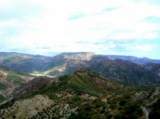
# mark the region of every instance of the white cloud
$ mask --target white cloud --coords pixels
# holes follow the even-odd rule
[[[142,45],[136,45],[132,48],[131,49],[135,51],[148,52],[152,51],[157,47],[154,45],[144,44]]]
[[[44,53],[48,50],[55,52],[72,51],[91,51],[100,53],[104,53],[111,52],[110,48],[111,49],[116,48],[118,44],[110,43],[111,41],[118,42],[123,40],[127,43],[132,41],[147,40],[155,39],[160,37],[157,31],[160,31],[160,24],[149,22],[145,20],[148,17],[160,17],[160,11],[159,4],[151,4],[149,0],[148,1],[144,0],[139,1],[133,0],[91,0],[93,1],[85,0],[57,0],[59,1],[51,0],[13,0],[11,3],[11,0],[6,0],[4,1],[0,0],[0,10],[5,10],[12,9],[17,7],[20,8],[14,11],[18,13],[21,8],[23,12],[24,11],[21,5],[29,11],[24,12],[26,17],[22,19],[17,16],[4,20],[0,20],[2,24],[0,24],[0,37],[1,39],[4,31],[4,27],[13,27],[21,31],[17,36],[11,37],[8,43],[13,45],[10,47],[15,48],[33,50],[38,53]],[[74,15],[80,14],[81,12],[84,16],[73,20],[68,18]],[[32,11],[29,10],[31,7],[34,11],[34,7],[39,8],[38,13],[35,9],[35,14],[28,14]],[[141,51],[141,50],[146,51],[150,46],[146,46],[142,48],[136,48]],[[95,44],[95,42],[105,42],[105,44]],[[86,42],[85,45],[79,44],[79,42]],[[39,47],[47,47],[49,49],[44,49]],[[119,52],[117,51],[111,51],[114,52]],[[107,8],[109,9],[107,12]]]

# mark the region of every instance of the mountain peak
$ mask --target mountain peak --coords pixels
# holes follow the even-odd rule
[[[76,59],[81,60],[87,60],[87,61],[92,59],[93,57],[94,55],[95,57],[95,54],[91,52],[66,52],[59,55],[60,56],[61,56],[65,59],[69,59],[78,60]]]

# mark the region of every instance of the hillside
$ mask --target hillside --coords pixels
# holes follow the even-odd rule
[[[160,64],[150,63],[148,63],[144,65],[145,68],[150,71],[156,73],[160,78]]]
[[[6,103],[0,106],[0,113],[3,118],[14,118],[21,119],[25,118],[38,119],[44,118],[48,119],[51,118],[82,119],[82,118],[89,119],[99,119],[97,118],[118,119],[120,118],[125,119],[144,119],[146,115],[144,109],[151,110],[150,119],[155,116],[155,114],[159,109],[155,105],[160,103],[158,101],[160,98],[159,96],[160,92],[159,88],[153,89],[147,89],[138,88],[118,82],[107,79],[96,73],[85,69],[81,69],[70,75],[65,76],[61,77],[58,81],[54,81],[51,85],[48,85],[37,90],[24,95],[21,97],[11,100],[11,102]],[[160,114],[156,113],[159,117]]]
[[[60,54],[62,55],[56,56],[56,58],[51,62],[55,65],[49,65],[54,67],[44,72],[38,72],[47,75],[52,75],[56,76],[68,74],[72,73],[77,70],[81,68],[87,68],[99,73],[105,77],[110,79],[119,81],[124,82],[129,84],[140,85],[151,85],[160,84],[160,78],[155,71],[151,71],[147,69],[141,65],[136,64],[131,62],[118,59],[109,58],[105,56],[95,56],[95,55],[90,58],[90,60],[81,60],[76,58],[74,60],[71,55],[71,57],[69,57],[70,54]],[[75,58],[76,56],[75,55],[77,54],[74,54]],[[86,56],[83,53],[84,57]],[[66,59],[65,57],[67,55]]]
[[[56,80],[57,79],[51,79],[47,77],[35,77],[35,78],[29,81],[23,85],[20,86],[13,91],[12,96],[12,97],[16,98],[17,97],[23,96],[23,95],[31,93],[40,89],[49,85],[51,85],[49,84]]]
[[[47,68],[47,64],[48,64],[51,58],[49,57],[38,55],[30,55],[28,54],[14,53],[15,52],[11,53],[1,52],[0,55],[0,66],[2,66],[15,71],[20,72],[26,73],[30,73],[34,71],[43,71]]]
[[[14,89],[22,85],[23,84],[27,83],[27,82],[33,78],[32,76],[20,73],[15,72],[7,69],[5,69],[1,67],[0,68],[0,93],[1,99],[3,99],[8,98],[8,96],[12,93]],[[0,102],[1,101],[3,100],[0,100]]]
[[[90,62],[90,66],[89,68],[96,72],[97,72],[106,77],[110,79],[115,80],[126,83],[130,84],[139,85],[150,85],[159,84],[160,82],[160,77],[158,77],[156,73],[148,70],[143,67],[139,65],[128,61],[124,61],[119,59],[112,59],[104,57],[102,57],[96,56],[98,57],[94,57]]]

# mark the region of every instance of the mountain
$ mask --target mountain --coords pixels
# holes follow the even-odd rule
[[[155,85],[160,84],[160,78],[156,72],[157,71],[152,71],[147,69],[142,59],[136,58],[131,58],[134,59],[138,59],[134,61],[139,61],[142,63],[133,63],[134,60],[130,61],[122,60],[122,58],[118,59],[114,56],[101,55],[97,55],[92,53],[86,52],[79,52],[75,53],[63,53],[53,57],[38,56],[22,54],[14,53],[1,53],[0,56],[1,61],[0,65],[19,72],[29,73],[33,75],[40,76],[60,76],[73,73],[75,71],[81,68],[87,68],[99,73],[107,78],[123,82],[130,84],[139,85]]]
[[[92,53],[80,52],[78,53],[65,53],[52,57],[14,53],[0,53],[0,114],[2,119],[8,119],[13,118],[18,119],[29,118],[34,119],[47,118],[45,119],[53,118],[60,119],[58,118],[73,119],[100,119],[104,118],[111,119],[142,119],[146,118],[153,119],[159,119],[160,117],[159,109],[160,103],[160,75],[159,77],[160,69],[160,65],[152,62],[139,60],[138,63],[128,60],[102,55],[96,55]],[[35,77],[25,73],[36,75]],[[37,76],[42,75],[41,78]],[[48,76],[54,76],[49,78]]]
[[[88,62],[95,56],[95,54],[87,52],[81,52],[77,53],[63,53],[58,55],[54,57],[52,57],[52,60],[48,66],[49,66],[47,71],[42,72],[46,75],[61,75],[73,73],[75,70],[86,67],[88,66]],[[42,73],[41,71],[40,73]]]
[[[6,99],[10,97],[7,96],[11,96],[10,95],[15,89],[23,84],[27,83],[27,82],[33,78],[34,77],[26,74],[24,74],[15,72],[2,67],[0,67],[0,95],[2,99],[2,96],[4,100],[5,97]],[[1,99],[0,102],[1,101],[2,101]]]
[[[64,70],[64,69],[67,64],[72,64],[69,62],[74,62],[73,65],[86,65],[86,61],[89,61],[96,56],[97,57],[106,57],[110,59],[120,59],[125,61],[129,61],[137,64],[141,64],[153,63],[160,64],[160,60],[155,60],[147,58],[140,58],[132,56],[128,56],[110,55],[97,55],[93,53],[87,52],[63,53],[56,56],[52,57],[37,55],[32,55],[19,53],[13,52],[0,52],[0,66],[3,66],[10,69],[20,72],[29,73],[33,73],[33,72],[37,73],[40,72],[44,72],[50,70],[49,72],[51,72],[52,69],[56,74],[57,70],[57,67],[64,65],[62,66],[64,67],[60,70]]]
[[[118,59],[112,59],[105,57],[99,56],[95,56],[90,62],[90,66],[89,68],[96,72],[97,72],[106,77],[110,79],[119,81],[124,82],[129,84],[142,85],[150,85],[159,84],[160,82],[160,77],[154,72],[148,70],[143,67],[142,66],[131,62]]]
[[[159,107],[160,93],[160,88],[150,88],[148,89],[135,87],[130,85],[128,85],[115,81],[107,79],[100,75],[96,73],[86,69],[80,69],[69,75],[61,77],[56,81],[54,81],[49,85],[40,88],[22,96],[18,97],[0,105],[0,114],[2,118],[29,118],[33,119],[46,118],[46,119],[53,118],[60,119],[58,118],[73,119],[96,119],[100,118],[100,119],[104,118],[111,119],[143,119],[148,117],[148,116],[152,119],[156,119],[155,116],[159,118],[160,115],[158,105]],[[39,80],[45,80],[45,76],[44,78]]]
[[[52,82],[57,80],[57,78],[53,78],[43,77],[36,77],[26,83],[22,85],[15,89],[11,95],[12,97],[17,98],[15,97],[25,96],[23,95],[28,94],[32,92],[37,91],[42,88],[50,85]]]
[[[81,94],[87,94],[85,93],[92,95],[99,96],[108,91],[112,91],[116,93],[119,93],[119,91],[122,93],[124,92],[120,89],[127,88],[128,91],[131,86],[128,86],[119,82],[113,81],[114,80],[109,80],[105,78],[97,73],[91,71],[87,69],[83,69],[83,68],[79,70],[78,70],[73,73],[69,75],[64,76],[59,78],[59,82],[55,84],[54,82],[52,87],[45,89],[46,91],[43,91],[46,93],[47,92],[48,95],[52,97],[52,93],[55,92],[68,91],[72,94],[77,93],[78,95]],[[118,88],[119,90],[115,90]]]
[[[42,74],[48,75],[52,75],[56,76],[68,74],[72,73],[77,70],[81,68],[87,68],[99,73],[104,76],[110,79],[119,81],[124,82],[129,84],[142,85],[151,85],[160,84],[160,77],[155,73],[145,68],[141,65],[119,59],[111,58],[105,57],[107,56],[96,55],[88,53],[78,54],[76,53],[64,53],[54,57],[50,65],[51,67]],[[82,58],[79,58],[79,54],[81,57]],[[90,56],[89,58],[86,56]]]
[[[142,64],[153,63],[160,64],[160,60],[145,58],[146,57],[142,58],[132,56],[128,56],[116,55],[106,55],[106,57],[119,59],[132,62],[138,64]]]
[[[50,57],[43,56],[39,55],[34,55],[24,54],[12,52],[1,52],[0,55],[0,66],[2,66],[15,71],[20,72],[26,73],[30,73],[34,71],[41,71],[45,70],[47,66],[49,61],[50,61]]]
[[[57,58],[64,59],[75,60],[84,61],[88,61],[92,59],[93,57],[94,55],[95,57],[95,54],[90,52],[71,52],[69,53],[63,53],[54,57],[54,59]]]

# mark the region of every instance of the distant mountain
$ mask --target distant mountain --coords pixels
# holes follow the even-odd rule
[[[142,59],[134,57],[118,56],[98,55],[92,54],[94,53],[83,52],[79,52],[77,53],[63,53],[53,57],[38,56],[22,54],[14,53],[1,53],[0,58],[0,65],[19,72],[30,73],[37,76],[43,76],[41,75],[48,76],[61,76],[63,75],[72,73],[77,70],[81,68],[87,68],[99,73],[104,76],[110,79],[119,81],[124,82],[129,84],[140,85],[156,85],[160,83],[160,78],[157,73],[156,71],[152,71],[147,69],[143,64],[153,60],[146,59]],[[138,63],[133,63],[135,62],[140,62]]]
[[[0,66],[2,66],[15,71],[20,72],[26,73],[30,73],[34,71],[42,71],[46,69],[48,64],[49,63],[51,58],[49,57],[38,55],[32,55],[17,53],[9,53],[1,52],[0,55]]]
[[[92,59],[95,55],[94,53],[88,52],[79,52],[71,53],[73,52],[69,53],[63,53],[52,58],[54,58],[54,59],[58,57],[59,58],[64,59],[77,60],[84,61],[88,61]]]
[[[110,79],[119,81],[124,82],[129,84],[142,85],[149,85],[160,84],[160,77],[158,77],[156,73],[148,70],[143,67],[142,66],[131,62],[118,59],[111,59],[106,57],[96,56],[90,61],[90,65],[89,68],[96,72],[97,72],[106,77]]]
[[[116,55],[105,55],[110,58],[114,58],[123,60],[132,62],[138,64],[142,64],[153,63],[160,64],[160,60],[145,58],[141,58],[132,56],[128,56]]]
[[[136,64],[128,61],[126,61],[119,59],[111,58],[104,56],[91,54],[87,53],[79,54],[73,53],[75,54],[69,53],[64,53],[59,55],[58,54],[55,58],[54,56],[53,59],[50,65],[51,67],[43,73],[49,75],[58,75],[56,76],[63,75],[72,73],[75,71],[81,68],[87,68],[99,73],[104,76],[108,78],[113,80],[117,80],[123,82],[131,84],[140,85],[151,85],[158,84],[160,83],[160,79],[157,75],[157,74],[153,72],[148,70],[141,65]],[[84,59],[88,56],[90,56],[89,61],[87,57],[87,59]],[[81,55],[81,58],[76,58],[80,55]],[[83,60],[82,57],[83,57],[84,57]]]
[[[85,52],[81,52],[79,53],[63,53],[58,55],[54,57],[52,57],[52,60],[49,65],[48,70],[45,71],[44,74],[53,75],[60,75],[73,73],[76,70],[82,68],[88,67],[89,64],[88,63],[95,55],[96,54]]]
[[[37,90],[33,90],[33,92],[29,92],[22,96],[7,102],[0,105],[0,114],[2,118],[33,118],[31,119],[43,118],[48,119],[53,118],[60,119],[58,118],[73,119],[101,119],[105,118],[110,119],[143,119],[147,117],[152,117],[149,119],[155,119],[154,116],[159,117],[160,115],[158,105],[159,107],[160,93],[160,88],[150,89],[144,89],[135,87],[128,85],[115,81],[107,79],[100,75],[96,73],[86,69],[81,69],[76,71],[72,74],[61,77],[56,81],[44,87],[43,86]],[[45,76],[44,78],[39,80],[45,80]]]

